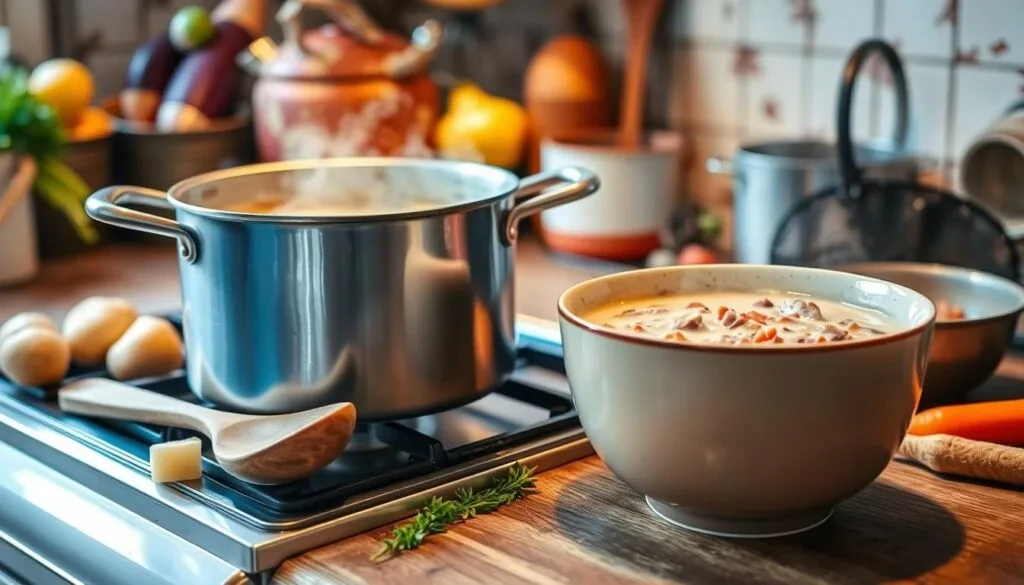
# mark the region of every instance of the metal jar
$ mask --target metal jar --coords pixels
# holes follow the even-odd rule
[[[520,180],[509,171],[477,164],[424,159],[349,158],[268,163],[212,172],[177,183],[165,193],[141,187],[115,186],[96,191],[86,202],[87,213],[102,222],[175,238],[178,243],[188,384],[197,396],[229,410],[265,414],[290,412],[348,400],[356,405],[361,420],[386,420],[428,414],[476,400],[504,381],[514,368],[514,248],[519,220],[548,208],[575,201],[596,191],[600,182],[588,171],[570,167]],[[239,210],[238,205],[255,204],[268,197],[289,202],[323,202],[295,212]],[[175,221],[145,213],[124,205],[173,209]]]
[[[780,141],[743,145],[733,160],[710,159],[706,165],[709,172],[721,174],[731,174],[733,178],[733,251],[736,262],[755,264],[768,264],[771,260],[771,248],[775,233],[786,213],[804,197],[827,187],[839,185],[840,179],[835,145],[816,141]],[[866,144],[857,147],[857,159],[869,177],[911,181],[916,177],[919,169],[919,160],[903,151],[879,145]]]

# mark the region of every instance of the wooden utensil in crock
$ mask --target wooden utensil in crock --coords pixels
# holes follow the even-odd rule
[[[636,148],[640,146],[642,137],[643,113],[646,91],[648,61],[656,19],[661,10],[663,0],[622,0],[627,22],[628,55],[625,66],[620,107],[620,129],[619,144],[625,148]]]

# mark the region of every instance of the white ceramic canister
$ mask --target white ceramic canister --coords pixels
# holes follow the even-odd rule
[[[998,216],[1011,236],[1016,239],[1024,239],[1024,99],[1010,107],[1001,118],[995,121],[972,141],[961,159],[960,172],[961,188],[968,196],[984,205]]]
[[[36,228],[31,188],[36,172],[34,161],[28,157],[19,157],[10,153],[0,154],[0,287],[23,283],[35,277],[39,269],[39,261],[36,234]]]
[[[639,149],[626,149],[617,145],[615,130],[596,130],[544,139],[541,144],[541,166],[544,171],[570,164],[590,169],[601,178],[601,187],[592,197],[546,211],[541,215],[542,237],[549,248],[559,252],[617,261],[641,259],[660,246],[660,233],[665,227],[677,201],[683,140],[680,134],[668,131],[655,131],[649,135],[645,146]]]

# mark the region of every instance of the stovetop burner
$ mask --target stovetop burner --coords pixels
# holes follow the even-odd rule
[[[42,390],[17,388],[0,377],[0,442],[5,442],[94,491],[250,574],[267,570],[292,554],[399,519],[417,509],[427,497],[452,494],[456,488],[478,486],[517,461],[547,469],[593,452],[582,433],[568,389],[557,331],[550,322],[517,323],[518,365],[508,382],[474,403],[436,414],[392,422],[358,424],[352,443],[337,460],[307,479],[286,485],[260,486],[238,480],[220,468],[205,437],[202,480],[155,485],[149,480],[149,447],[156,443],[198,435],[191,431],[133,422],[81,417],[62,413],[52,395]],[[195,403],[182,370],[164,377],[128,382],[138,387]],[[106,372],[77,370],[68,379],[105,376]]]
[[[570,398],[520,381],[509,381],[478,401],[442,413],[393,422],[358,424],[353,449],[347,449],[337,460],[307,479],[285,485],[269,486],[247,483],[227,473],[214,458],[208,438],[191,430],[127,421],[86,418],[64,414],[44,389],[17,389],[0,377],[0,391],[19,397],[22,403],[77,431],[78,436],[106,451],[116,450],[148,467],[150,445],[197,436],[203,441],[203,481],[194,495],[216,507],[229,501],[235,510],[251,517],[257,525],[284,522],[339,506],[354,494],[361,494],[524,443],[542,434],[579,425]],[[200,402],[188,388],[184,372],[180,370],[165,377],[125,382],[131,385],[193,403]],[[554,354],[528,346],[520,348],[517,367],[539,366],[564,375],[564,367]],[[109,376],[104,370],[93,371],[76,368],[67,380]],[[180,330],[180,320],[171,315],[170,320]]]

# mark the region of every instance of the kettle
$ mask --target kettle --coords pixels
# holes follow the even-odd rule
[[[411,41],[381,29],[351,0],[286,0],[275,17],[285,33],[281,46],[276,46],[267,38],[258,39],[238,61],[257,78],[252,91],[253,120],[258,158],[265,161],[352,156],[428,156],[431,152],[431,135],[440,107],[439,91],[427,72],[444,35],[440,24],[429,20],[414,31]],[[306,10],[317,10],[330,20],[319,28],[307,30],[301,18]]]

